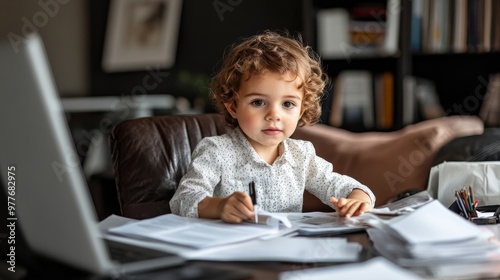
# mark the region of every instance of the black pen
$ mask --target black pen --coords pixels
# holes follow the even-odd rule
[[[253,205],[256,205],[256,198],[255,185],[254,181],[253,181],[249,183],[249,192],[252,202]]]
[[[257,206],[257,200],[255,188],[255,184],[253,180],[252,182],[249,183],[249,192],[252,202],[252,203],[254,207],[254,212],[255,218],[254,216],[255,222],[256,223],[258,223]]]

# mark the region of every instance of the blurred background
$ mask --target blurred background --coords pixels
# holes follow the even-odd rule
[[[0,38],[9,40],[9,34],[22,36],[26,31],[31,32],[34,27],[42,36],[57,85],[62,97],[83,96],[117,96],[130,93],[134,86],[142,84],[142,80],[147,73],[146,69],[106,73],[102,67],[103,51],[106,38],[106,30],[110,8],[110,1],[89,0],[69,0],[63,1],[48,0],[44,1],[1,1]],[[193,99],[206,97],[209,79],[216,70],[226,48],[234,41],[266,29],[287,29],[291,32],[302,32],[302,0],[279,0],[275,1],[253,0],[207,0],[203,1],[183,0],[182,5],[178,33],[174,66],[160,70],[168,72],[168,76],[156,88],[149,90],[147,94],[166,94],[185,97],[193,104]]]
[[[322,123],[354,131],[393,131],[422,120],[450,115],[480,115],[488,126],[500,126],[500,5],[500,1],[476,1],[449,1],[403,0],[117,0],[41,0],[37,1],[0,1],[0,40],[10,42],[14,49],[21,46],[28,33],[37,32],[41,34],[77,150],[94,199],[105,197],[98,192],[110,190],[114,185],[107,140],[112,125],[128,118],[156,115],[214,112],[208,96],[210,80],[220,66],[225,52],[234,42],[265,30],[286,30],[293,35],[301,35],[306,43],[320,53],[325,70],[332,79],[323,101]],[[178,10],[173,3],[180,3]]]
[[[43,0],[38,1],[0,1],[0,39],[11,43],[14,49],[21,47],[28,33],[37,32],[41,35],[57,87],[62,100],[71,132],[93,199],[100,200],[114,193],[114,181],[107,141],[110,129],[101,125],[105,122],[115,124],[125,119],[154,115],[214,112],[208,98],[210,77],[217,71],[226,49],[235,41],[267,29],[286,30],[293,34],[303,33],[302,0],[278,0],[274,1],[256,0],[143,0],[102,1],[98,0]],[[145,60],[137,66],[105,69],[103,63],[110,55],[120,54],[128,32],[132,30],[133,19],[142,22],[143,30],[135,30],[135,48],[144,51],[139,57],[153,56],[153,60]],[[166,40],[174,43],[168,54],[175,56],[169,64],[161,64],[165,58],[161,49],[147,48],[147,44],[167,46]],[[97,209],[100,220],[110,214],[106,209]],[[123,36],[120,41],[116,41],[113,34]],[[180,8],[176,9],[172,2],[180,3]],[[105,48],[110,46],[110,52],[106,55]],[[127,53],[118,59],[131,57]],[[143,9],[149,5],[155,9]]]

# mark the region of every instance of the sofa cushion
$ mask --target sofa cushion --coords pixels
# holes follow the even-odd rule
[[[357,133],[321,124],[298,129],[292,137],[311,141],[315,146],[317,154],[332,163],[335,171],[352,177],[371,188],[377,198],[376,205],[385,204],[399,194],[412,189],[424,190],[426,188],[430,169],[435,156],[439,149],[452,140],[458,137],[481,134],[483,130],[483,123],[479,118],[471,116],[452,116],[429,120],[408,126],[400,130],[392,132],[369,132]]]
[[[457,138],[444,145],[438,152],[433,162],[433,166],[441,163],[445,161],[500,161],[500,128],[487,128],[482,135],[473,135]]]

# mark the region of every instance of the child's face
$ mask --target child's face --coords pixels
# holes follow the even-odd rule
[[[226,107],[234,118],[238,120],[239,126],[257,152],[264,151],[277,147],[282,141],[291,136],[297,127],[298,122],[302,114],[302,102],[304,95],[302,90],[297,88],[301,80],[290,74],[282,75],[267,72],[261,75],[252,75],[249,79],[243,78],[238,92],[239,98],[236,107],[230,103],[226,103]]]

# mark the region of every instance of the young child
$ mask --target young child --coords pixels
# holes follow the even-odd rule
[[[257,202],[259,207],[270,212],[301,212],[303,203],[303,193],[306,189],[325,203],[336,209],[341,216],[349,217],[361,214],[372,209],[376,200],[370,189],[352,178],[334,172],[331,164],[316,155],[313,145],[309,142],[289,138],[298,126],[316,124],[321,114],[320,102],[327,78],[322,70],[318,56],[308,47],[303,46],[300,38],[296,39],[288,35],[269,31],[249,38],[234,47],[228,54],[219,73],[213,78],[211,86],[213,100],[217,108],[225,117],[226,122],[235,129],[225,135],[204,138],[194,150],[191,164],[170,203],[172,213],[184,216],[221,219],[227,222],[236,223],[254,219],[253,204],[248,192],[249,183],[255,181]]]

